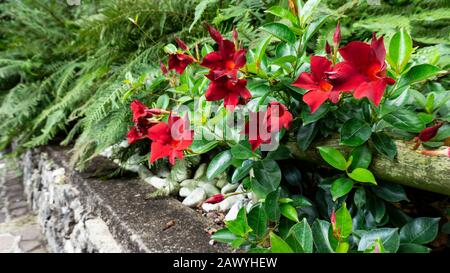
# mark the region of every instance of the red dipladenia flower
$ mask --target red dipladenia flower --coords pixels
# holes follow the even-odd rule
[[[209,73],[206,77],[211,80],[205,95],[208,101],[214,101],[224,99],[224,105],[234,107],[240,102],[245,101],[251,98],[251,94],[246,87],[246,79],[238,79],[238,71],[246,64],[245,49],[238,49],[237,32],[233,30],[233,36],[234,42],[223,38],[222,35],[214,28],[208,25],[208,30],[211,36],[216,42],[218,45],[218,51],[212,52],[205,56],[201,64],[201,65],[210,69]]]
[[[318,56],[311,56],[311,73],[303,72],[299,77],[292,85],[303,89],[310,90],[303,97],[304,102],[309,105],[311,112],[315,112],[328,98],[335,104],[339,101],[341,92],[349,92],[360,84],[363,80],[362,76],[358,75],[357,71],[349,64],[344,62],[338,63],[333,67],[331,61],[324,57]]]
[[[193,131],[186,128],[189,126],[187,118],[185,119],[170,114],[168,121],[169,123],[161,122],[153,126],[147,131],[147,135],[152,141],[150,163],[152,163],[159,158],[169,157],[169,161],[173,166],[175,163],[175,159],[178,158],[183,159],[183,151],[187,149],[191,144],[193,140]]]
[[[182,74],[188,65],[195,61],[194,60],[192,56],[186,54],[180,53],[175,53],[177,54],[172,54],[169,56],[168,65],[169,69],[174,70],[179,74]]]
[[[166,111],[158,109],[150,109],[138,100],[134,100],[130,105],[133,115],[132,121],[133,121],[135,125],[131,127],[127,135],[128,143],[131,144],[138,140],[145,138],[148,130],[154,123],[149,120],[151,118],[155,115],[159,115]]]
[[[232,107],[236,106],[240,101],[241,103],[251,98],[251,94],[246,87],[246,83],[247,83],[245,79],[232,79],[226,76],[215,79],[212,71],[206,77],[211,80],[211,81],[206,91],[205,96],[207,101],[215,101],[223,99],[225,107],[230,106]]]
[[[283,128],[288,129],[293,119],[292,114],[288,110],[286,106],[278,102],[271,102],[268,106],[266,111],[253,112],[249,111],[249,121],[245,124],[244,133],[249,136],[249,142],[251,146],[254,152],[261,144],[270,142],[272,133],[277,133]]]
[[[387,85],[391,85],[395,83],[393,79],[386,76],[386,65],[385,60],[386,52],[383,41],[383,36],[377,39],[374,33],[370,44],[358,41],[351,42],[339,50],[339,52],[346,62],[356,69],[363,78],[365,80],[354,90],[354,98],[360,99],[366,97],[378,106],[381,100]]]
[[[213,78],[212,80],[215,80],[223,76],[227,75],[231,77],[232,79],[236,79],[238,70],[243,67],[246,63],[246,51],[243,49],[237,49],[237,32],[235,30],[233,33],[234,38],[236,41],[234,42],[223,38],[217,30],[210,26],[208,26],[208,29],[212,38],[215,40],[218,45],[218,51],[212,52],[206,55],[201,64],[203,66],[211,69]]]

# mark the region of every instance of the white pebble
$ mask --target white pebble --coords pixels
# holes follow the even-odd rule
[[[221,189],[221,193],[224,194],[226,194],[232,192],[238,188],[239,186],[239,184],[237,183],[234,184],[228,183]]]
[[[185,206],[193,207],[197,206],[206,199],[206,193],[204,189],[199,187],[194,190],[183,200],[182,204],[187,205]]]

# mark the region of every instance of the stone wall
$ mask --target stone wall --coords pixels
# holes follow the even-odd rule
[[[51,160],[47,159],[49,154],[45,153],[39,156],[33,156],[32,152],[28,151],[23,160],[23,174],[24,190],[29,203],[33,211],[37,214],[38,220],[48,241],[48,245],[52,252],[122,252],[122,249],[113,237],[104,221],[90,212],[80,201],[80,193],[75,186],[70,184],[64,168],[57,165]]]
[[[110,161],[103,159],[93,162],[93,166],[83,173],[75,172],[68,164],[67,150],[60,147],[46,147],[28,151],[22,159],[24,191],[31,208],[36,214],[52,252],[229,252],[228,248],[221,244],[214,244],[210,239],[208,231],[217,227],[212,219],[205,218],[199,213],[185,206],[172,197],[153,199],[146,198],[154,189],[147,183],[137,177],[103,180],[96,178],[98,172],[111,173],[114,167]]]

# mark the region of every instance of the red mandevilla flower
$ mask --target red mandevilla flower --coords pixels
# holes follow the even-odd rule
[[[246,83],[247,83],[245,79],[238,79],[234,80],[226,76],[214,80],[214,76],[211,71],[206,77],[211,80],[211,82],[208,87],[206,91],[205,96],[207,101],[214,101],[224,99],[224,105],[233,107],[237,105],[239,102],[243,102],[251,98],[251,94],[246,87]]]
[[[188,120],[170,114],[168,121],[169,123],[161,122],[151,127],[147,132],[148,137],[152,140],[150,163],[152,163],[159,158],[169,157],[169,161],[173,166],[175,163],[175,159],[178,158],[183,159],[183,151],[187,149],[191,144],[193,140],[193,130],[187,130],[188,125]]]
[[[420,141],[425,142],[426,142],[430,140],[434,137],[435,137],[439,129],[443,124],[444,123],[440,122],[435,125],[431,127],[425,129],[420,132],[417,137]]]
[[[208,30],[211,36],[216,42],[218,45],[218,51],[212,52],[205,56],[200,65],[211,69],[206,77],[211,80],[211,82],[205,95],[208,101],[214,101],[224,99],[224,105],[234,107],[237,105],[241,98],[247,100],[251,98],[251,94],[246,87],[246,79],[238,79],[238,72],[246,63],[245,50],[237,48],[238,44],[237,39],[237,32],[233,30],[233,36],[234,42],[223,38],[221,34],[216,29],[211,26],[208,26]]]
[[[265,143],[269,143],[272,133],[277,133],[283,128],[288,129],[293,120],[293,116],[288,110],[286,106],[278,102],[271,102],[268,106],[266,111],[253,112],[249,111],[249,121],[245,125],[244,131],[243,133],[249,136],[249,142],[251,146],[254,152],[261,144]]]
[[[331,61],[324,57],[318,56],[311,56],[311,73],[303,72],[292,85],[303,89],[310,90],[303,97],[304,102],[309,105],[311,112],[315,112],[327,99],[331,100],[335,104],[339,101],[341,92],[349,92],[360,84],[362,80],[362,77],[358,75],[356,70],[352,66],[347,63],[342,62],[337,64],[333,67]]]
[[[195,61],[194,60],[193,57],[186,54],[181,53],[177,53],[175,54],[171,54],[169,57],[168,63],[169,69],[174,70],[179,74],[182,74],[188,65]]]
[[[386,52],[383,41],[383,36],[377,39],[374,32],[370,46],[366,43],[358,41],[351,42],[339,50],[339,52],[347,64],[348,63],[361,75],[363,80],[355,90],[354,95],[355,98],[360,99],[366,97],[370,100],[377,106],[379,105],[387,85],[391,85],[395,83],[393,79],[386,76],[386,65],[385,60]]]
[[[204,201],[204,203],[206,203],[215,204],[220,202],[224,200],[224,195],[222,194],[216,194],[212,196]]]
[[[147,130],[152,126],[153,122],[149,121],[154,115],[158,115],[162,113],[162,110],[158,109],[150,109],[138,100],[134,100],[130,105],[133,115],[132,121],[133,121],[135,125],[131,127],[127,135],[128,143],[131,144],[138,140],[142,139],[146,137]]]

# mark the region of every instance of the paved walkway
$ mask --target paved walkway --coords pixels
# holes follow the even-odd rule
[[[35,217],[29,210],[23,190],[22,180],[18,167],[14,168],[14,164],[12,160],[0,160],[0,253],[46,253],[47,249],[45,241]]]

